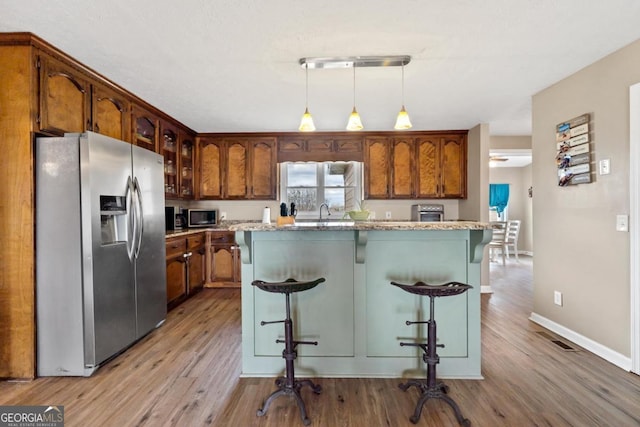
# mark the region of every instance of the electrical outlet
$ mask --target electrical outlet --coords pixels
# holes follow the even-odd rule
[[[225,211],[221,211],[220,214],[220,220],[226,220],[227,218],[227,213]]]
[[[603,159],[599,161],[599,174],[602,175],[610,174],[611,170],[610,169],[610,159]]]
[[[554,291],[554,304],[560,306],[562,306],[562,293],[558,291]]]
[[[391,213],[390,211],[386,211],[385,214],[385,219],[391,219],[392,217]]]

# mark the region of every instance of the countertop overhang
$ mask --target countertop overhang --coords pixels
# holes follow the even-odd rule
[[[403,230],[401,231],[420,230],[485,230],[493,228],[489,223],[470,221],[419,222],[403,221],[353,221],[355,222],[343,221],[334,222],[328,221],[324,222],[320,221],[308,222],[301,221],[293,224],[284,225],[256,223],[242,223],[230,225],[228,231],[325,231],[329,230],[334,231],[349,231],[351,230],[368,231]]]

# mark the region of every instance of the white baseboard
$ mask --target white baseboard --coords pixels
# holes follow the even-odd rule
[[[529,320],[534,322],[571,341],[602,358],[626,371],[630,372],[632,367],[631,358],[623,355],[574,331],[567,328],[551,320],[532,312]]]
[[[481,285],[481,294],[489,294],[493,293],[493,291],[490,285]]]

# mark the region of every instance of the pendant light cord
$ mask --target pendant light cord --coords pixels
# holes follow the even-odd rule
[[[305,109],[308,110],[308,63],[306,63],[305,66],[305,73],[306,77],[305,88],[306,88],[305,95]]]
[[[356,65],[354,61],[353,66],[353,106],[355,109],[355,95],[356,91],[355,86],[355,71]]]
[[[404,108],[404,64],[403,62],[402,69],[402,108]]]

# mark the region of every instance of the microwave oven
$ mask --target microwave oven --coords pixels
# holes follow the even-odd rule
[[[187,214],[187,225],[189,228],[198,227],[209,227],[217,225],[218,219],[218,211],[209,209],[188,209]]]

